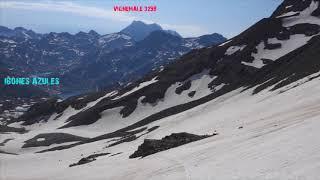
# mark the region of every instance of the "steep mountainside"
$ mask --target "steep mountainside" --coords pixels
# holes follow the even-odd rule
[[[100,113],[110,108],[122,107],[120,113],[123,117],[129,116],[139,109],[139,105],[149,104],[155,106],[162,102],[168,92],[173,89],[176,95],[173,96],[181,96],[187,92],[192,93],[182,101],[175,101],[169,106],[163,106],[160,112],[153,111],[144,117],[153,116],[162,117],[174,114],[211,100],[230,91],[234,90],[241,87],[254,88],[254,94],[270,86],[275,85],[273,90],[284,86],[310,75],[315,74],[318,70],[318,64],[316,59],[318,56],[317,51],[319,40],[319,18],[311,14],[316,11],[319,3],[316,1],[309,1],[309,6],[294,17],[286,17],[279,16],[263,19],[239,35],[229,41],[218,46],[201,49],[189,53],[177,61],[158,72],[151,74],[138,82],[129,86],[118,93],[117,97],[110,100],[105,99],[96,106],[81,112],[70,118],[66,127],[76,125],[95,123],[100,117]],[[200,92],[193,90],[192,85],[194,79],[200,79],[202,88],[197,87]],[[300,21],[299,14],[305,14],[301,18],[314,20],[313,24]],[[301,6],[301,4],[293,4],[292,7],[297,6]],[[146,84],[149,86],[144,87],[138,84]],[[90,113],[97,114],[99,116],[95,116]],[[206,83],[202,82],[204,77]]]
[[[0,137],[4,145],[0,149],[3,153],[4,178],[55,179],[64,179],[71,177],[81,179],[209,179],[219,178],[223,180],[236,179],[317,179],[319,175],[318,158],[320,154],[320,147],[314,140],[319,135],[320,99],[320,13],[320,0],[307,0],[301,1],[285,0],[270,17],[261,20],[237,36],[222,44],[191,51],[178,60],[161,69],[148,74],[135,83],[129,85],[118,91],[94,93],[73,97],[61,102],[53,99],[32,106],[28,112],[10,123],[7,127],[16,128],[24,127],[28,132],[21,134],[16,133],[6,134]],[[23,171],[33,172],[26,175],[18,175]],[[33,171],[41,167],[41,171]],[[173,44],[177,41],[169,40]]]

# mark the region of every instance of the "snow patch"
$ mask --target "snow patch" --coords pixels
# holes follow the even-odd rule
[[[185,44],[183,46],[188,48],[197,49],[203,48],[205,46],[200,45],[198,41],[200,39],[198,38],[191,38],[187,39]]]
[[[315,1],[313,0],[310,5],[309,7],[302,11],[300,13],[298,16],[289,17],[285,18],[282,19],[284,28],[285,27],[290,27],[295,25],[304,23],[315,24],[320,25],[320,18],[318,17],[312,16],[311,13],[315,11],[318,7],[319,5],[319,1]],[[295,12],[289,12],[286,14],[291,14]],[[280,15],[283,16],[285,15]]]
[[[288,9],[292,7],[293,7],[293,5],[289,5],[289,6],[284,7],[287,9]]]
[[[15,41],[7,39],[0,39],[1,42],[13,44],[13,43],[17,43]]]
[[[247,46],[245,45],[242,45],[238,46],[232,46],[227,49],[225,55],[229,55],[229,56],[239,51],[241,51]]]
[[[132,37],[123,34],[113,33],[114,34],[109,34],[102,37],[97,41],[101,44],[104,44],[110,42],[121,38],[126,40],[130,40],[131,38]],[[128,44],[126,45],[130,46],[133,44]]]
[[[296,14],[298,12],[294,12],[292,11],[287,13],[286,13],[276,17],[279,18],[288,16],[292,16]]]
[[[40,141],[45,141],[47,139],[43,138],[39,138],[35,141],[42,142]]]
[[[265,48],[264,42],[260,42],[260,44],[256,47],[258,51],[257,53],[251,53],[254,58],[253,62],[246,62],[242,61],[241,63],[245,65],[250,66],[257,68],[261,68],[265,65],[262,60],[262,59],[266,59],[274,61],[287,54],[301,47],[307,43],[313,36],[308,37],[303,34],[296,34],[290,36],[290,39],[281,41],[275,38],[271,38],[267,41],[272,44],[281,43],[281,48],[277,49],[270,50]]]
[[[229,40],[219,45],[219,47],[221,47],[231,42],[233,40]]]
[[[138,91],[138,90],[148,86],[158,81],[157,78],[158,77],[154,77],[152,80],[140,83],[140,84],[131,90],[123,94],[122,95],[115,98],[113,100],[119,99],[133,93],[133,92]]]

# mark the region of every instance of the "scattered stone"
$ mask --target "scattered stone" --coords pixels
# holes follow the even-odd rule
[[[108,155],[111,153],[100,153],[98,154],[94,154],[87,157],[85,157],[81,159],[76,163],[70,164],[69,167],[71,167],[85,164],[95,161],[97,157],[102,156]]]
[[[265,48],[263,48],[269,50],[280,49],[282,47],[281,43],[277,43],[273,44],[269,43],[266,42],[265,44]]]
[[[196,92],[197,91],[192,91],[188,93],[188,95],[190,98],[194,97],[194,96]]]
[[[191,81],[190,80],[186,82],[182,85],[177,88],[176,89],[175,93],[180,95],[183,91],[188,90],[191,86]]]
[[[115,156],[123,153],[121,152],[113,154],[109,157]]]

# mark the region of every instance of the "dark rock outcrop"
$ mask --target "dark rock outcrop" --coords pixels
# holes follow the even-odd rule
[[[138,150],[133,153],[129,158],[132,158],[143,157],[173,148],[186,144],[191,142],[196,141],[213,136],[218,134],[208,135],[197,135],[186,133],[174,133],[170,135],[165,137],[160,140],[150,139],[145,139],[143,143],[138,148]]]
[[[19,128],[11,127],[4,125],[0,125],[0,135],[1,133],[14,132],[19,133],[23,133],[28,132],[24,129],[26,128]]]
[[[108,155],[111,153],[100,153],[98,154],[94,154],[87,157],[85,157],[81,159],[76,163],[70,164],[69,167],[71,167],[85,164],[95,161],[97,157],[102,156]]]
[[[49,146],[53,144],[59,144],[69,142],[74,142],[87,140],[88,138],[77,136],[71,134],[61,133],[48,133],[44,134],[40,134],[24,142],[26,143],[21,147],[23,148],[32,147]]]

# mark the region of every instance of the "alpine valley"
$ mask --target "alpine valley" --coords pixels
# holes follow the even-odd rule
[[[61,33],[38,34],[32,31],[19,27],[14,29],[10,29],[5,27],[0,27],[0,52],[1,67],[7,68],[13,73],[18,72],[25,76],[58,77],[61,79],[61,86],[54,89],[43,89],[51,94],[60,94],[63,96],[69,96],[66,94],[77,94],[84,92],[96,91],[98,89],[106,89],[114,87],[137,80],[154,69],[158,69],[185,54],[193,49],[197,49],[208,46],[218,44],[226,40],[222,35],[216,33],[195,38],[182,38],[177,32],[169,30],[163,30],[158,24],[146,24],[140,21],[133,21],[130,25],[119,32],[105,35],[101,35],[92,30],[87,33],[81,32],[73,35],[65,32]]]
[[[134,32],[142,22],[134,22],[129,27],[118,33],[102,36],[94,32],[72,35],[65,33],[41,35],[23,30],[30,38],[20,38],[20,33],[7,30],[1,41],[2,53],[5,47],[8,53],[2,54],[1,60],[5,67],[13,69],[14,60],[22,60],[25,54],[13,52],[11,46],[16,45],[21,50],[28,51],[29,61],[14,70],[32,75],[36,71],[28,64],[45,63],[43,68],[50,67],[50,63],[59,64],[63,78],[77,80],[74,75],[93,81],[85,86],[92,87],[98,86],[99,91],[70,97],[62,100],[48,96],[36,102],[24,112],[0,125],[0,178],[6,180],[63,180],[67,179],[88,180],[108,179],[113,180],[162,180],[203,179],[236,180],[317,180],[320,176],[320,146],[316,139],[320,133],[320,0],[284,0],[271,16],[263,19],[233,38],[225,41],[223,37],[216,34],[194,38],[181,38],[177,33],[162,30],[156,24],[144,31],[151,33],[146,36]],[[37,68],[38,75],[49,70]],[[103,84],[106,82],[114,82],[121,85]],[[51,61],[48,57],[54,57],[60,61]],[[35,46],[44,50],[35,51]],[[17,110],[26,108],[18,105]],[[71,90],[79,87],[68,86]],[[10,57],[12,61],[3,61]]]

